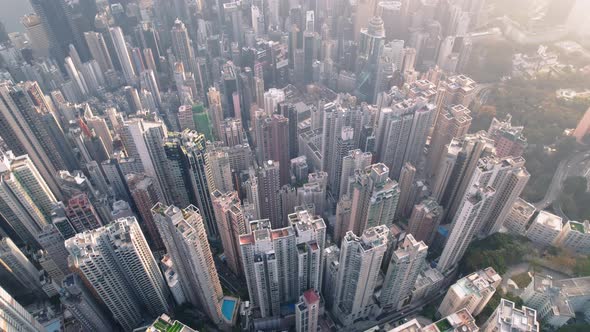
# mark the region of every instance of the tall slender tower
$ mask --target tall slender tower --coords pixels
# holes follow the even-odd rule
[[[151,210],[153,206],[159,202],[158,195],[152,179],[144,174],[140,173],[138,174],[127,174],[126,179],[127,185],[131,194],[132,199],[141,221],[140,226],[146,231],[148,239],[147,239],[154,250],[164,250],[165,248],[155,224]]]
[[[257,173],[259,194],[260,212],[261,218],[269,218],[274,228],[280,228],[285,225],[285,220],[282,220],[281,206],[279,197],[280,185],[280,178],[279,163],[269,160],[262,164]]]
[[[109,309],[117,321],[127,330],[131,330],[141,324],[144,309],[154,317],[170,310],[170,294],[162,275],[139,226],[134,216],[117,220],[106,226],[93,230],[80,233],[66,241],[65,245],[70,254],[70,269],[82,277]]]
[[[491,205],[495,192],[491,187],[484,187],[472,186],[467,192],[462,200],[458,210],[453,219],[451,230],[438,263],[437,268],[441,273],[445,273],[455,267],[457,263],[461,260],[469,244],[480,227]]]
[[[232,271],[237,275],[241,275],[242,268],[242,264],[239,246],[239,239],[240,235],[248,233],[248,229],[239,198],[236,191],[224,193],[217,191],[212,191],[212,201],[225,255],[228,265]]]
[[[460,138],[468,132],[472,119],[470,110],[461,104],[458,104],[453,106],[449,106],[440,111],[438,118],[433,131],[427,162],[426,174],[430,176],[434,175],[439,166],[441,158],[444,154],[445,146],[450,143],[453,138]]]
[[[379,301],[382,308],[389,308],[398,309],[406,305],[409,296],[415,284],[416,280],[424,265],[428,249],[424,242],[415,240],[411,234],[407,234],[404,241],[393,254],[388,267]]]
[[[185,295],[193,305],[203,308],[210,319],[218,325],[222,320],[221,303],[223,293],[209,244],[203,220],[197,208],[191,205],[182,210],[174,206],[166,206],[159,203],[152,210],[154,218],[168,252],[179,275],[179,279]]]
[[[188,33],[188,32],[183,22],[178,19],[176,20],[171,31],[172,41],[172,47],[174,54],[183,64],[189,71],[194,73],[195,65],[195,58],[194,53]]]
[[[110,27],[109,30],[110,36],[113,41],[113,43],[117,57],[122,69],[125,80],[129,85],[133,85],[137,79],[136,74],[129,52],[122,29],[119,27]]]
[[[416,240],[425,242],[427,244],[431,244],[433,240],[440,222],[443,216],[443,209],[434,198],[427,198],[413,207],[409,221],[408,232],[413,235]]]
[[[408,205],[413,205],[415,202],[410,202],[411,190],[414,183],[415,173],[416,175],[416,169],[411,163],[407,162],[403,167],[401,171],[399,180],[400,192],[400,196],[397,210],[396,211],[396,218],[406,217],[405,212],[409,210]]]
[[[361,171],[357,171],[355,180],[352,186],[351,201],[352,199],[351,216],[351,220],[354,224],[349,226],[352,231],[356,234],[362,234],[364,230],[375,226],[382,225],[390,226],[393,222],[398,203],[400,193],[398,183],[388,178],[389,170],[384,164],[373,164]]]
[[[112,62],[111,56],[108,50],[106,42],[103,35],[100,32],[89,31],[84,33],[84,37],[88,46],[91,55],[93,59],[97,61],[100,67],[103,72],[110,70],[114,70],[114,66]]]
[[[332,310],[340,322],[344,325],[348,325],[358,319],[367,317],[370,311],[369,307],[378,278],[382,261],[387,248],[389,229],[382,225],[366,229],[360,237],[349,231],[342,241],[336,285],[335,299]]]

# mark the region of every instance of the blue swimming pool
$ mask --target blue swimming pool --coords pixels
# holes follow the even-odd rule
[[[235,310],[237,300],[233,299],[229,299],[225,298],[227,299],[223,299],[222,304],[221,311],[222,309],[222,314],[227,321],[231,321],[233,317],[233,314]]]

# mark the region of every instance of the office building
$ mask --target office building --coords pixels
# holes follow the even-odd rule
[[[417,278],[423,267],[426,263],[425,259],[427,254],[428,248],[422,241],[417,241],[411,234],[407,234],[404,240],[399,246],[397,250],[393,252],[387,270],[379,299],[380,306],[385,309],[392,309],[397,310],[405,305],[409,304],[409,297],[415,284]]]
[[[28,38],[32,45],[31,47],[36,55],[41,57],[45,56],[45,57],[49,56],[50,49],[49,40],[47,34],[39,16],[35,14],[29,14],[24,16],[21,20]]]
[[[89,200],[87,194],[83,193],[69,199],[65,208],[66,216],[71,224],[78,233],[83,231],[96,229],[103,225],[103,222]]]
[[[361,318],[368,318],[376,308],[373,298],[373,293],[376,286],[382,261],[387,248],[389,231],[386,226],[381,225],[366,229],[359,237],[352,232],[348,231],[342,241],[335,290],[334,302],[332,308],[333,313],[342,325],[348,325]]]
[[[313,332],[318,331],[318,322],[320,307],[320,296],[317,290],[313,289],[309,289],[302,294],[298,302],[295,307],[296,313],[296,332]]]
[[[190,303],[203,309],[209,318],[216,324],[220,324],[222,320],[221,304],[223,298],[223,294],[204,225],[203,219],[196,207],[191,205],[184,209],[173,206],[169,206],[159,203],[152,208],[154,219],[175,269],[179,275],[179,281],[185,295]]]
[[[92,290],[108,308],[122,327],[128,330],[135,328],[142,322],[145,313],[154,317],[164,312],[170,312],[170,294],[161,273],[135,218],[126,218],[117,220],[103,227],[77,234],[72,238],[66,240],[65,245],[70,254],[69,261],[71,270],[80,275],[92,289]]]
[[[477,316],[485,307],[494,294],[502,279],[500,275],[490,267],[477,271],[460,279],[449,288],[445,296],[438,309],[438,313],[442,316],[447,316],[462,309],[466,309],[472,316]]]
[[[482,327],[480,331],[485,332],[508,331],[517,332],[539,332],[539,324],[537,321],[537,314],[535,310],[524,306],[520,309],[516,308],[515,303],[505,299],[501,299],[500,303],[493,313]]]

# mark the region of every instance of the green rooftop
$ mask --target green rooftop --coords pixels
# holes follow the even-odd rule
[[[574,222],[570,222],[571,229],[577,231],[581,233],[585,233],[585,230],[583,224]]]
[[[147,331],[170,332],[179,332],[185,329],[184,331],[195,331],[190,329],[183,324],[178,321],[172,321],[168,316],[163,315],[154,322],[152,326]]]

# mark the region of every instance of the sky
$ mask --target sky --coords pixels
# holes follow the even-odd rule
[[[7,32],[20,31],[24,31],[24,28],[20,22],[21,17],[28,13],[32,12],[30,5],[29,0],[0,0],[0,19],[6,26]]]

